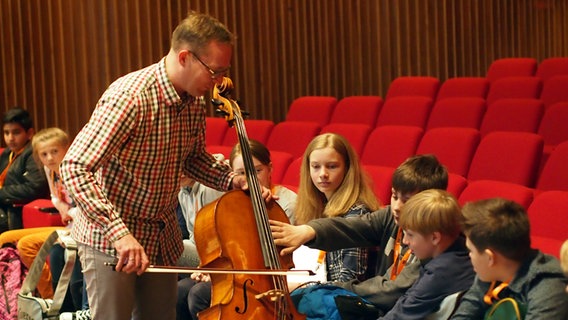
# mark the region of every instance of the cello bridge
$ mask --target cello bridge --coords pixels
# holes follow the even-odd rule
[[[258,300],[268,298],[271,302],[275,302],[280,299],[282,299],[285,295],[283,291],[282,290],[278,290],[274,289],[266,292],[255,295],[255,298]]]

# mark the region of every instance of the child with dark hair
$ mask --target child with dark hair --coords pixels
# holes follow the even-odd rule
[[[21,205],[39,198],[48,198],[49,194],[49,189],[45,175],[35,162],[32,153],[32,147],[30,141],[34,134],[33,122],[28,112],[20,107],[15,107],[8,110],[4,115],[2,119],[2,125],[4,140],[7,146],[0,155],[0,233],[9,229],[23,229]]]
[[[455,315],[450,319],[482,319],[497,301],[511,297],[518,304],[521,311],[525,311],[524,320],[548,319],[568,319],[568,296],[565,291],[567,281],[557,259],[531,248],[529,219],[525,210],[519,203],[499,198],[494,198],[466,204],[463,208],[464,224],[463,230],[467,238],[466,244],[470,251],[471,261],[477,275],[473,285],[463,297]]]

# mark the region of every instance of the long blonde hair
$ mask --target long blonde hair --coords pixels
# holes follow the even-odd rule
[[[354,204],[359,203],[364,204],[369,210],[377,210],[380,205],[370,186],[369,178],[362,168],[357,155],[347,140],[339,134],[331,133],[327,133],[316,136],[307,147],[303,157],[300,173],[300,180],[296,205],[295,210],[295,216],[298,224],[302,224],[316,218],[340,216],[346,213]],[[345,175],[341,184],[328,201],[323,193],[318,190],[311,180],[310,171],[310,155],[315,150],[326,148],[332,148],[341,155],[345,163]]]

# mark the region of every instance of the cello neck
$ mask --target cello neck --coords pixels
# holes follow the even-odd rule
[[[240,108],[237,102],[223,95],[224,92],[228,93],[232,88],[232,81],[228,78],[224,78],[223,83],[218,86],[216,85],[213,92],[213,98],[222,101],[221,109],[226,115],[226,119],[235,126],[243,160],[247,182],[249,190],[258,231],[261,243],[262,253],[266,268],[271,269],[281,269],[280,261],[277,250],[270,227],[267,210],[266,203],[262,195],[262,188],[257,175],[246,129]]]

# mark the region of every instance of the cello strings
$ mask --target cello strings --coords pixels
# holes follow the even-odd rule
[[[270,228],[267,211],[266,204],[262,196],[260,185],[252,159],[252,156],[244,122],[240,116],[240,111],[234,111],[238,137],[245,166],[247,179],[251,193],[251,197],[256,198],[252,202],[258,229],[261,240],[265,264],[272,269],[281,269],[280,262],[278,254]],[[286,299],[282,298],[284,294],[288,293],[287,284],[284,276],[272,276],[273,285],[277,290],[274,301],[275,315],[279,319],[285,319],[287,311],[289,307]]]

